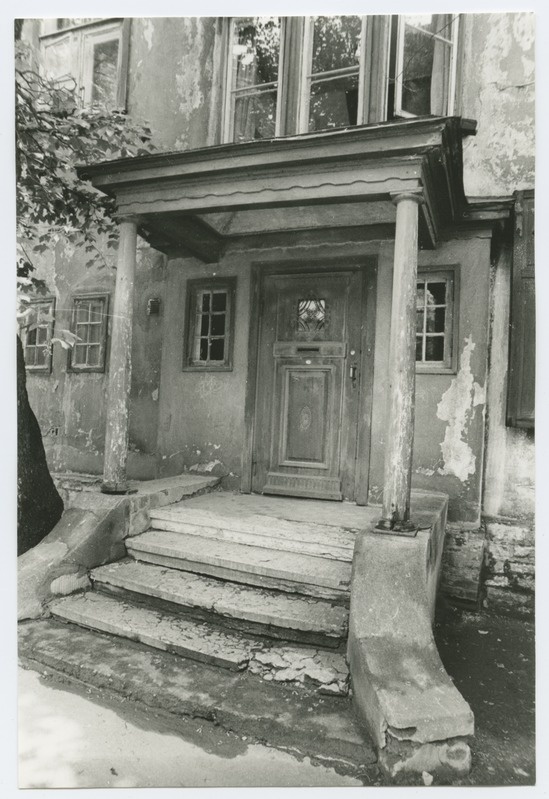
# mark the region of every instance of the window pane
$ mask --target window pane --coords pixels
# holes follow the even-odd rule
[[[212,340],[210,346],[210,361],[224,361],[224,348],[225,342],[223,338]]]
[[[47,334],[48,332],[47,327],[41,327],[37,328],[37,344],[45,344],[47,341]]]
[[[208,339],[200,339],[199,360],[204,361],[208,360]]]
[[[213,294],[212,311],[225,311],[226,307],[227,296],[226,292],[217,292]]]
[[[73,350],[73,357],[72,361],[74,365],[86,365],[86,353],[87,347],[83,344],[76,344]]]
[[[314,23],[312,66],[312,74],[359,65],[360,58],[361,18],[357,16],[337,16],[333,17],[316,17]]]
[[[99,343],[101,340],[101,325],[90,325],[88,333],[88,341],[94,343]]]
[[[100,346],[95,344],[88,346],[87,361],[88,366],[98,366],[100,362]]]
[[[39,366],[43,366],[46,364],[47,354],[47,347],[37,347],[35,350],[35,365]]]
[[[403,17],[406,23],[415,27],[420,28],[430,34],[435,34],[447,39],[451,39],[452,15],[448,14],[416,14]]]
[[[78,303],[77,306],[76,319],[77,323],[82,322],[87,322],[89,317],[89,303]]]
[[[432,78],[435,41],[429,36],[408,26],[405,27],[402,78],[402,107],[406,111],[417,116],[431,114],[431,82]]]
[[[93,302],[90,306],[90,322],[102,322],[103,314],[103,303]]]
[[[326,319],[326,299],[299,299],[297,314],[298,330],[304,332],[316,332],[324,328]]]
[[[86,342],[88,339],[88,324],[77,324],[75,333],[77,337],[80,342]]]
[[[37,329],[35,326],[35,328],[28,330],[26,338],[27,344],[27,345],[32,346],[36,345],[37,341]]]
[[[223,336],[225,332],[225,314],[219,314],[211,317],[211,334],[215,336]]]
[[[426,352],[425,361],[444,361],[444,336],[426,336]]]
[[[202,297],[202,311],[207,312],[210,310],[210,293],[208,292],[203,292]]]
[[[445,308],[427,308],[427,314],[426,331],[430,333],[435,332],[444,332],[445,326]]]
[[[201,319],[200,324],[200,335],[203,336],[208,336],[209,332],[209,316],[207,315],[203,315],[199,318]]]
[[[274,137],[276,130],[276,103],[277,95],[275,90],[239,96],[235,99],[234,118],[234,140],[238,142]]]
[[[417,282],[417,289],[416,308],[421,310],[424,306],[425,298],[425,284],[422,282]]]
[[[92,103],[98,102],[112,107],[116,102],[117,91],[118,59],[119,42],[118,38],[113,40],[96,44],[93,49]]]
[[[232,47],[233,65],[236,74],[234,88],[238,89],[276,81],[278,77],[278,71],[280,44],[280,18],[262,18],[255,17],[235,21]]]
[[[421,336],[416,336],[416,361],[422,361],[422,347],[423,337]]]
[[[419,310],[419,308],[416,312],[416,332],[419,333],[423,333],[424,316],[424,312],[423,309]]]
[[[355,125],[357,121],[358,95],[358,75],[352,75],[341,78],[312,84],[309,111],[309,130],[317,130]]]
[[[432,282],[428,281],[427,302],[428,305],[444,305],[446,302],[446,282]]]

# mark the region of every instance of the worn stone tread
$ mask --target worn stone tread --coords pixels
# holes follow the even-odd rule
[[[54,616],[83,626],[135,640],[152,647],[177,653],[193,659],[236,670],[244,669],[248,664],[254,647],[261,648],[260,643],[233,633],[225,633],[204,623],[153,609],[134,605],[123,600],[91,591],[85,593],[72,595],[50,603],[50,610]]]
[[[251,545],[298,552],[305,554],[350,562],[352,558],[356,532],[328,525],[287,520],[255,514],[245,516],[223,515],[217,512],[191,507],[186,507],[184,502],[176,506],[151,511],[152,528],[213,538]]]
[[[173,566],[177,568],[177,561],[188,563],[189,567],[183,566],[186,570],[200,570],[200,566],[222,567],[237,575],[260,575],[282,580],[299,586],[299,590],[305,591],[308,586],[316,586],[335,592],[348,594],[351,580],[351,564],[308,555],[242,544],[159,530],[151,530],[126,541],[127,549],[136,558],[145,560],[154,555],[173,558]],[[154,556],[149,559],[154,563]]]
[[[192,659],[234,670],[248,669],[266,680],[318,686],[323,692],[344,695],[348,692],[349,671],[344,656],[338,652],[287,644],[272,644],[235,631],[224,631],[214,625],[132,603],[120,598],[111,597],[92,590],[82,594],[75,594],[51,603],[50,610],[55,617],[92,629],[137,641],[154,648],[175,653]]]
[[[263,742],[333,766],[343,773],[371,774],[374,779],[376,757],[371,740],[363,732],[356,719],[348,698],[326,696],[274,682],[265,682],[249,672],[236,672],[201,663],[88,629],[50,619],[19,624],[19,656],[24,665],[42,670],[51,669],[58,675],[115,695],[126,701],[135,702],[165,714],[175,727],[187,717],[206,719],[251,741]]]
[[[94,583],[103,584],[161,599],[189,609],[196,608],[211,612],[223,617],[246,620],[251,622],[306,632],[321,633],[326,636],[341,638],[346,635],[348,624],[348,609],[340,605],[334,605],[324,600],[259,588],[253,588],[204,576],[133,560],[125,560],[94,569],[90,575]]]

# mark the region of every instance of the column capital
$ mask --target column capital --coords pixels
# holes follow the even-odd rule
[[[390,195],[392,202],[397,205],[404,200],[413,200],[419,205],[423,204],[425,201],[423,189],[415,189],[413,190],[405,190],[398,192],[391,192]]]
[[[114,217],[116,224],[127,223],[132,223],[136,225],[138,224],[138,219],[136,215],[128,214],[115,214]]]

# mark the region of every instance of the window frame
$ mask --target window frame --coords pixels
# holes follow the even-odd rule
[[[47,312],[52,318],[43,325],[38,324],[39,320],[39,315],[37,315],[37,322],[35,329],[46,327],[47,331],[46,343],[43,345],[46,351],[46,359],[44,364],[31,364],[27,363],[27,347],[33,347],[38,350],[39,344],[30,345],[27,343],[30,324],[23,328],[23,338],[22,342],[25,362],[25,369],[29,372],[37,374],[51,374],[52,370],[52,341],[55,324],[55,297],[51,296],[47,296],[30,300],[29,307],[44,305],[48,305],[49,310]]]
[[[442,335],[444,339],[444,359],[440,361],[415,361],[417,374],[456,374],[458,369],[459,315],[459,264],[449,265],[422,266],[418,268],[417,279],[418,284],[422,279],[428,282],[445,282],[447,287],[446,294],[446,299],[445,329]],[[422,334],[424,342],[426,337],[424,316],[424,328]],[[417,305],[417,288],[416,290],[416,307]],[[448,294],[450,294],[450,299],[448,302]],[[450,346],[448,351],[447,342]],[[418,335],[416,330],[416,341]]]
[[[233,102],[234,93],[238,91],[242,94],[260,86],[267,86],[271,84],[259,84],[255,87],[247,87],[241,91],[233,88],[235,76],[231,47],[233,39],[235,23],[252,17],[241,15],[227,19],[224,32],[225,47],[224,70],[224,87],[222,130],[222,143],[235,143],[234,134],[234,118],[235,102]],[[282,96],[283,74],[285,62],[285,45],[287,26],[286,17],[280,16],[280,45],[278,67],[278,78],[276,82],[276,97],[275,138],[281,136],[282,120]],[[249,141],[258,141],[253,139]]]
[[[100,337],[100,354],[99,363],[95,365],[80,364],[74,362],[74,349],[78,343],[87,345],[91,342],[76,342],[67,352],[67,371],[74,373],[104,373],[106,370],[108,339],[108,330],[109,308],[110,295],[105,292],[94,292],[78,294],[72,297],[71,320],[70,330],[76,336],[78,304],[82,302],[89,302],[100,299],[103,303],[103,316],[101,324]]]
[[[82,106],[91,107],[91,90],[93,79],[93,60],[94,44],[118,39],[117,84],[115,101],[111,110],[125,111],[127,104],[127,94],[130,28],[131,22],[129,18],[114,18],[100,19],[71,27],[50,31],[45,25],[45,32],[39,37],[43,64],[42,70],[46,74],[47,50],[65,40],[71,42],[70,63],[65,74],[56,79],[61,85],[74,81]]]
[[[229,277],[219,277],[204,279],[200,278],[187,280],[186,291],[186,310],[182,372],[225,372],[233,370],[233,359],[234,343],[236,290],[237,280],[236,276]],[[195,329],[195,323],[197,316],[197,301],[198,293],[204,290],[215,292],[226,291],[227,295],[225,330],[224,336],[225,342],[223,362],[200,362],[194,361],[193,352],[196,338]]]
[[[322,82],[318,80],[314,81],[315,76],[312,72],[312,65],[315,17],[322,15],[306,16],[305,20],[301,52],[300,85],[297,116],[298,123],[297,128],[298,134],[318,132],[309,130],[309,119],[311,88],[314,82]],[[368,51],[367,44],[370,37],[370,16],[354,15],[359,17],[361,21],[361,55],[356,71],[358,78],[358,94],[357,121],[353,128],[368,121],[366,66],[368,58]],[[356,74],[351,67],[341,71],[340,77]],[[316,75],[329,75],[329,73],[316,73]],[[340,129],[347,126],[341,126],[341,128],[333,128],[333,130]]]
[[[417,118],[417,115],[405,110],[402,106],[405,30],[407,25],[418,31],[422,29],[405,21],[406,16],[415,16],[411,14],[404,14],[397,17],[397,40],[395,58],[394,98],[392,112],[395,117],[405,118]],[[449,14],[452,18],[451,25],[451,36],[448,38],[424,32],[425,35],[429,35],[448,43],[451,49],[449,78],[448,76],[448,84],[445,88],[446,107],[443,116],[452,116],[455,104],[457,68],[459,20],[459,15]]]

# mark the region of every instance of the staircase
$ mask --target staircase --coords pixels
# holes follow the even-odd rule
[[[262,498],[238,498],[239,508],[235,511],[229,494],[224,508],[222,492],[150,511],[151,529],[126,541],[128,558],[90,572],[94,590],[56,600],[50,607],[54,618],[135,641],[197,661],[235,671],[247,671],[266,680],[313,688],[321,694],[348,695],[349,673],[345,658],[351,566],[355,532],[343,528],[249,512]],[[243,514],[241,504],[250,505]]]

